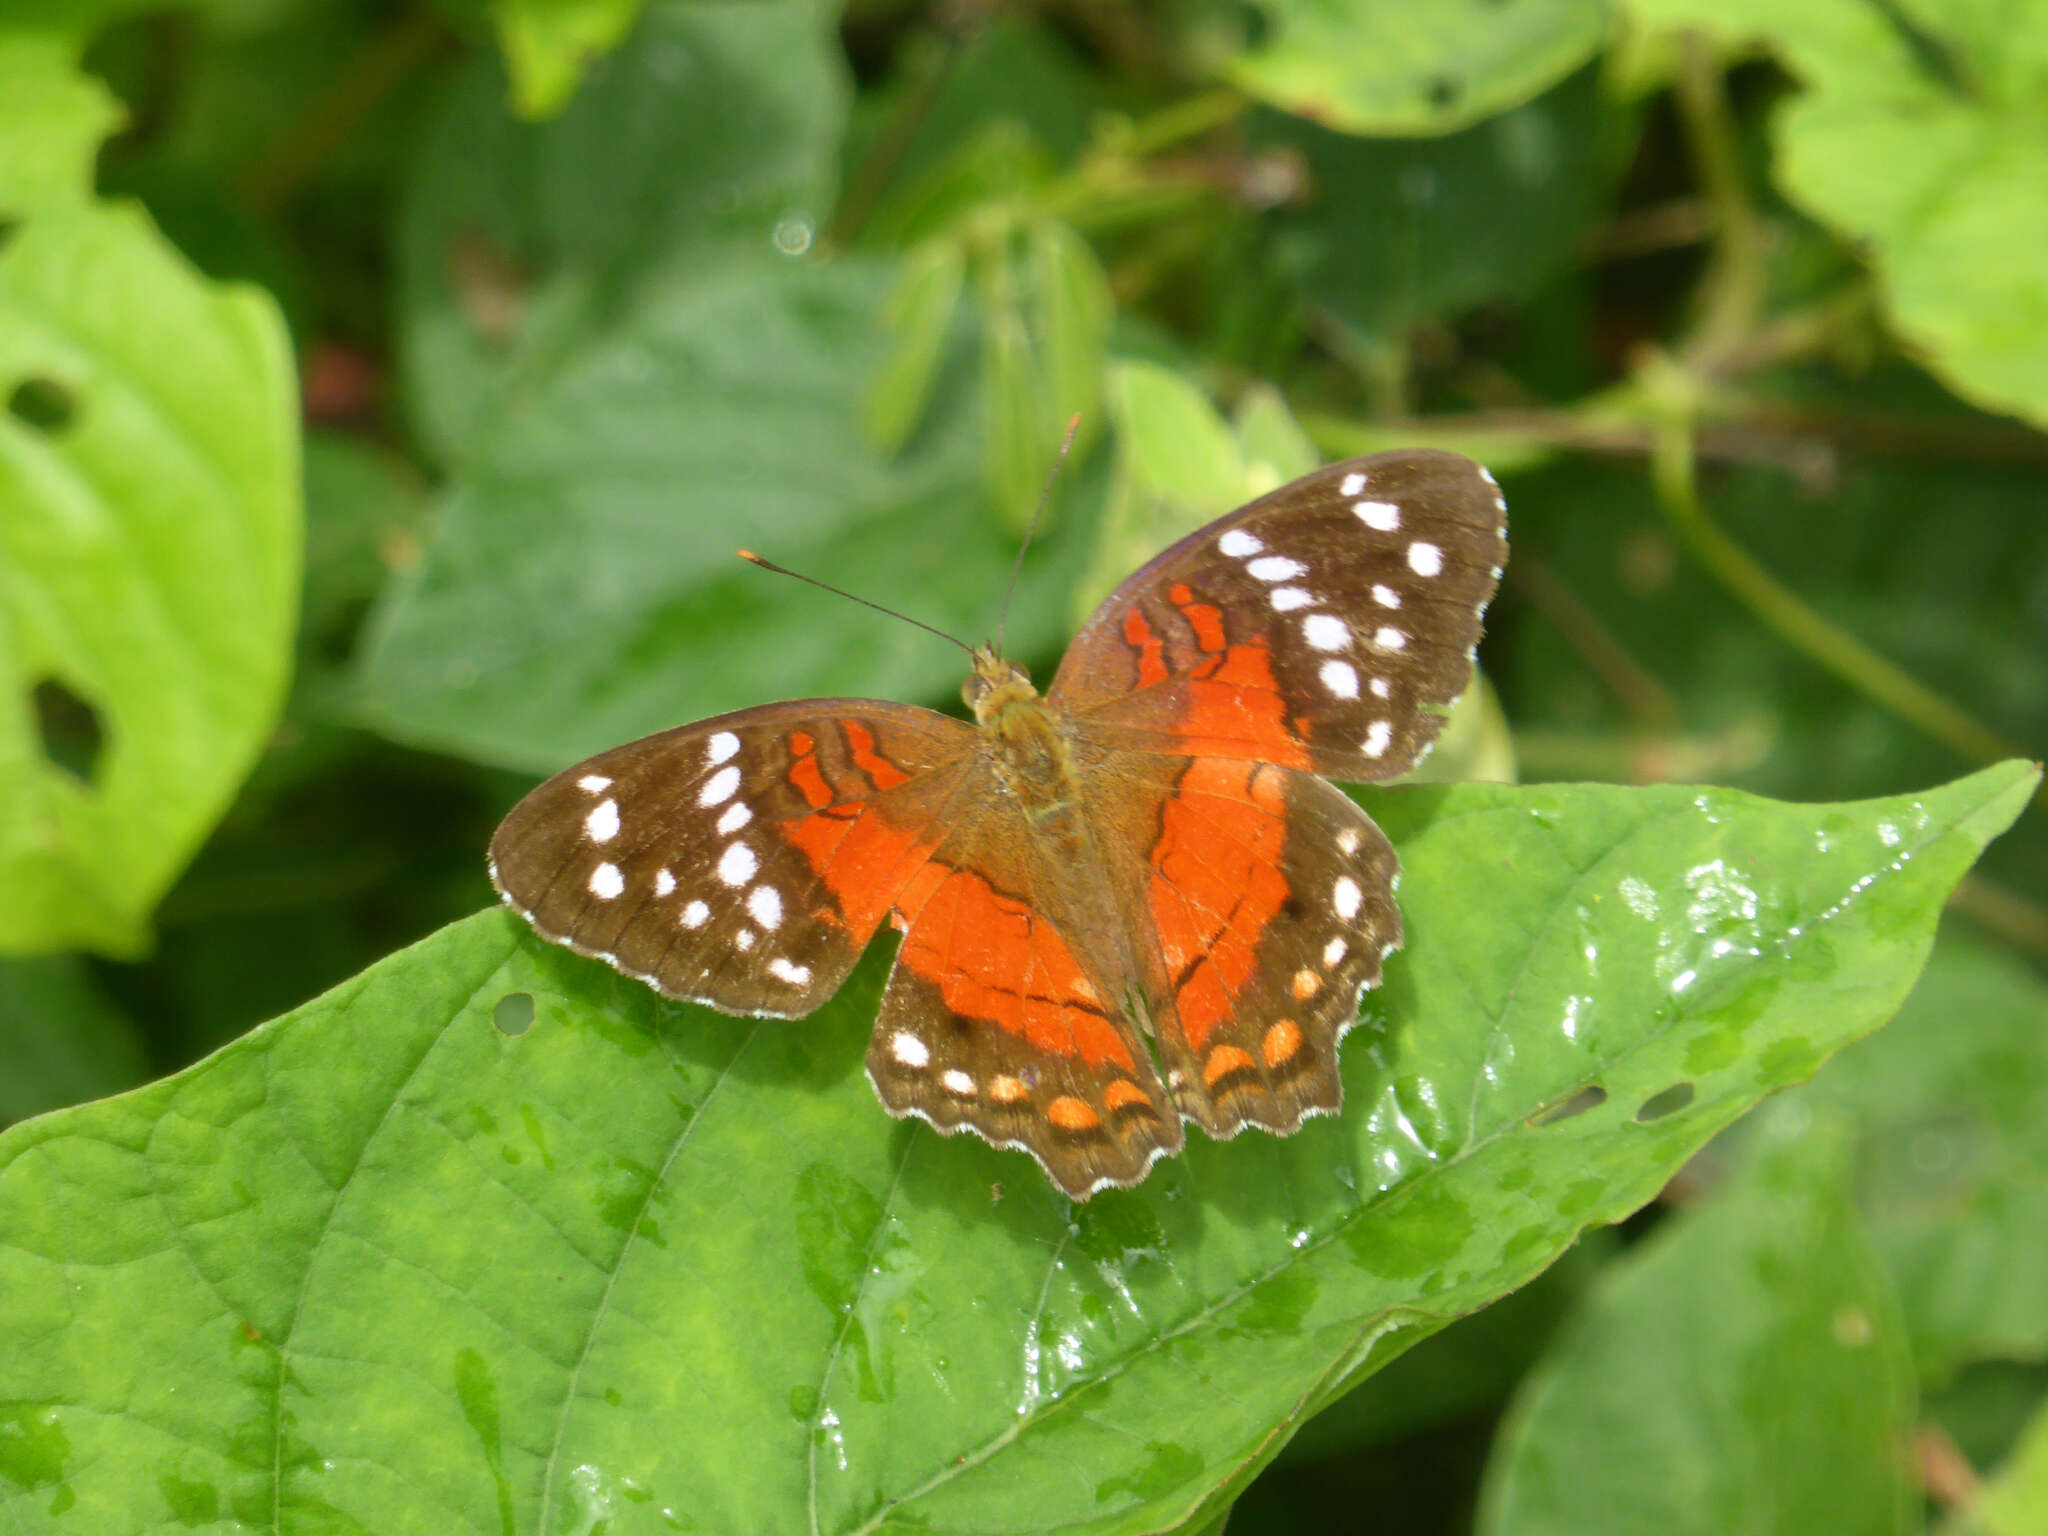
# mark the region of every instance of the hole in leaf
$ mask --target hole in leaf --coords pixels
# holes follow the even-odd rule
[[[1440,111],[1447,109],[1456,103],[1462,95],[1462,83],[1453,77],[1437,76],[1430,79],[1425,86],[1426,99],[1431,107]]]
[[[70,388],[53,379],[38,377],[24,380],[15,387],[8,399],[8,412],[23,424],[46,434],[54,435],[70,426],[77,415],[76,397]]]
[[[1598,1107],[1605,1102],[1608,1096],[1607,1091],[1599,1085],[1589,1085],[1566,1099],[1540,1109],[1528,1117],[1526,1123],[1533,1127],[1543,1127],[1575,1117]]]
[[[88,786],[92,785],[105,743],[105,733],[98,710],[58,679],[46,677],[32,688],[31,697],[44,755],[51,765]]]
[[[524,992],[514,992],[505,995],[499,999],[493,1010],[493,1024],[503,1034],[513,1037],[523,1035],[532,1027],[535,1015],[535,1003],[531,994]]]
[[[1635,1120],[1646,1124],[1679,1112],[1691,1104],[1695,1096],[1695,1086],[1690,1082],[1680,1082],[1654,1095],[1643,1103],[1636,1113]]]

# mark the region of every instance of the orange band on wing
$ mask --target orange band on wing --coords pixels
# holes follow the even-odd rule
[[[1287,899],[1288,885],[1279,867],[1285,839],[1285,800],[1279,776],[1252,763],[1203,758],[1191,764],[1164,807],[1159,838],[1153,850],[1149,900],[1184,1033],[1192,1050],[1199,1052],[1214,1029],[1232,1015],[1236,996],[1257,972],[1259,940]]]
[[[837,901],[849,934],[862,943],[878,927],[910,871],[928,861],[933,845],[922,842],[916,833],[884,823],[871,807],[848,807],[854,814],[843,817],[836,809],[778,823],[782,836],[802,852]],[[815,772],[815,761],[803,759]]]
[[[1167,680],[1169,673],[1163,659],[1163,643],[1141,610],[1134,606],[1126,615],[1123,627],[1123,636],[1127,643],[1139,652],[1136,688],[1145,688]]]
[[[932,862],[919,871],[904,888],[896,906],[908,931],[898,961],[937,987],[946,1006],[958,1016],[989,1022],[1054,1057],[1079,1057],[1091,1067],[1111,1062],[1129,1072],[1137,1069],[1127,1045],[1100,1009],[1098,993],[1057,931],[1034,916],[1026,903],[998,892],[981,876]]]
[[[1262,641],[1233,646],[1199,664],[1182,686],[1183,708],[1174,726],[1182,750],[1194,757],[1214,752],[1242,757],[1253,751],[1259,759],[1290,767],[1310,767],[1310,756],[1287,720],[1284,702],[1272,671],[1270,651]]]
[[[910,775],[878,753],[872,732],[858,720],[842,720],[841,725],[854,763],[870,780],[877,790],[887,790],[906,781]]]

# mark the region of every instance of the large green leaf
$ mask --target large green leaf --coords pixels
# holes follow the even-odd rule
[[[225,806],[276,717],[286,682],[298,567],[299,499],[293,372],[279,315],[264,294],[205,283],[137,210],[88,202],[90,154],[111,117],[104,95],[75,74],[64,50],[17,37],[0,46],[0,76],[28,107],[0,124],[0,953],[29,953],[77,945],[130,954],[147,944],[147,914]]]
[[[1920,1371],[1938,1379],[1969,1360],[1991,1357],[2048,1358],[2048,1165],[2048,1061],[2041,1049],[2048,1018],[2048,989],[2028,966],[2008,953],[1959,932],[1944,934],[1917,986],[1891,1027],[1846,1053],[1800,1095],[1817,1108],[1852,1117],[1859,1129],[1858,1194],[1869,1226],[1899,1291]]]
[[[2048,79],[2048,0],[1952,5],[1919,0],[1885,6],[1862,0],[1629,0],[1632,8],[1654,25],[1694,27],[1727,41],[1763,40],[1807,88],[1783,109],[1776,125],[1776,177],[1791,200],[1868,254],[1895,330],[1954,391],[1977,404],[2048,423],[2048,353],[2038,342],[2048,318],[2048,272],[2036,254],[2048,245],[2048,115],[2041,110]]]
[[[830,21],[811,0],[766,0],[748,5],[657,6],[564,114],[538,126],[515,119],[505,106],[505,80],[496,66],[482,62],[462,76],[433,124],[401,213],[398,236],[402,360],[413,427],[431,450],[450,462],[469,459],[501,432],[519,436],[551,381],[631,337],[638,315],[667,289],[740,250],[768,256],[803,240],[827,211],[849,84]]]
[[[1884,1019],[1912,981],[1947,889],[2032,790],[2034,770],[2012,763],[1924,795],[1835,807],[1785,807],[1727,791],[1466,787],[1383,792],[1369,801],[1402,851],[1409,941],[1344,1056],[1348,1110],[1295,1136],[1194,1144],[1137,1190],[1070,1205],[1022,1157],[883,1116],[860,1070],[883,957],[808,1022],[738,1020],[670,1003],[489,913],[458,924],[164,1083],[0,1134],[1,1505],[20,1529],[122,1529],[183,1513],[282,1530],[650,1531],[1159,1530],[1228,1498],[1303,1413],[1436,1328],[1534,1276],[1583,1229],[1633,1210],[1726,1121]]]
[[[1230,64],[1229,73],[1239,86],[1276,107],[1345,132],[1386,135],[1441,133],[1466,126],[1527,100],[1585,62],[1600,45],[1607,27],[1602,0],[1521,0],[1510,7],[1495,0],[1440,0],[1428,6],[1378,0],[1255,0],[1265,19],[1265,36]]]
[[[1917,1501],[1905,1450],[1915,1404],[1910,1356],[1889,1289],[1850,1201],[1848,1139],[1838,1126],[1785,1139],[1739,1184],[1661,1231],[1617,1270],[1581,1323],[1531,1379],[1494,1451],[1479,1527],[1484,1536],[1528,1536],[1595,1531],[1803,1536],[1823,1531],[1875,1536],[1917,1530]]]
[[[444,499],[438,532],[417,569],[395,584],[369,631],[360,672],[361,716],[388,735],[535,772],[692,717],[788,696],[856,693],[919,700],[955,691],[964,659],[930,636],[735,560],[740,544],[927,621],[979,639],[992,629],[1016,549],[980,496],[974,443],[957,406],[903,457],[886,462],[863,436],[860,402],[884,343],[876,318],[887,274],[867,261],[819,266],[748,257],[677,282],[639,309],[617,337],[568,368]],[[1028,658],[1055,641],[1082,528],[1072,519],[1032,552],[1009,629],[1015,650]]]

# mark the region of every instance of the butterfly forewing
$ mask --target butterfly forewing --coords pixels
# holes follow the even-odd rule
[[[900,890],[940,840],[974,756],[977,734],[959,721],[911,706],[870,700],[815,700],[753,708],[640,740],[590,759],[537,787],[506,819],[492,841],[492,878],[503,895],[546,938],[599,958],[669,995],[743,1013],[788,1017],[811,1012],[834,993]]]
[[[1128,750],[1253,758],[1356,782],[1393,778],[1414,765],[1433,741],[1441,715],[1468,683],[1482,610],[1495,589],[1505,557],[1504,500],[1484,469],[1454,454],[1412,450],[1345,461],[1286,485],[1177,543],[1126,580],[1089,621],[1068,651],[1048,698],[1097,740]]]

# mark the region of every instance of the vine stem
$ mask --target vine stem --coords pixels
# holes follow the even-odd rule
[[[1693,420],[1689,404],[1668,399],[1652,440],[1651,467],[1656,497],[1664,517],[1690,553],[1782,640],[1892,713],[1966,757],[1988,762],[2026,755],[2019,746],[1991,730],[1852,635],[1827,620],[1776,579],[1708,515],[1698,494]],[[2048,805],[2048,791],[2036,790],[2035,800]]]

